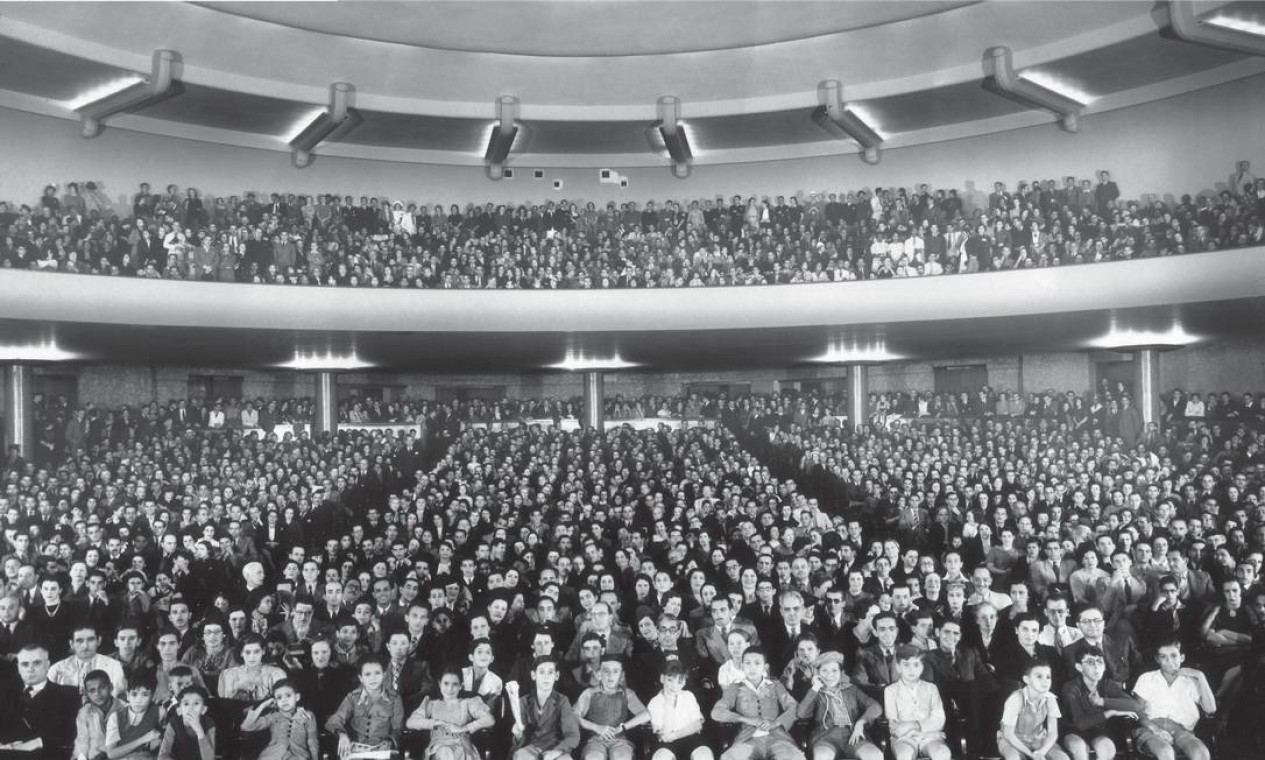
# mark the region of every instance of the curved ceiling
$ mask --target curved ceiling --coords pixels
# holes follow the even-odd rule
[[[375,3],[375,12],[366,14],[362,3],[330,3],[315,14],[308,4],[289,2],[208,2],[199,4],[217,10],[283,26],[337,36],[454,51],[549,57],[662,55],[755,46],[797,40],[904,21],[969,5],[982,0],[915,0],[839,2],[835,0],[809,0],[801,3],[740,0],[722,5],[712,1],[604,0],[599,2],[498,0],[477,3],[443,0],[428,2],[390,1]]]
[[[886,139],[885,147],[900,147],[1052,123],[1056,117],[984,89],[983,51],[998,44],[1010,47],[1019,74],[1075,97],[1091,115],[1265,73],[1265,58],[1175,41],[1150,2],[1053,0],[887,2],[610,0],[584,3],[561,0],[406,2],[366,0],[348,3],[284,3],[14,2],[0,8],[0,106],[74,120],[81,105],[146,76],[155,49],[177,51],[182,95],[108,120],[108,127],[277,151],[328,105],[331,82],[350,82],[363,124],[315,150],[319,154],[407,162],[481,166],[499,96],[512,95],[520,101],[520,132],[508,163],[548,167],[625,167],[666,165],[664,146],[646,139],[660,96],[676,95],[696,163],[725,163],[854,153],[857,145],[827,132],[811,119],[823,81],[838,80],[848,105]],[[1265,25],[1265,2],[1198,2],[1192,7],[1206,19],[1213,13],[1247,24]]]

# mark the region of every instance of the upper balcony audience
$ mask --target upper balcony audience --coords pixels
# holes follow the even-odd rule
[[[428,205],[381,197],[260,193],[204,199],[196,189],[169,185],[158,194],[146,183],[129,197],[113,197],[100,181],[47,186],[37,203],[0,204],[0,267],[203,281],[407,288],[645,288],[847,281],[1019,269],[1192,253],[1265,244],[1265,185],[1243,160],[1235,174],[1235,187],[1168,199],[1146,197],[1127,201],[1107,170],[1092,180],[1073,177],[994,184],[991,193],[974,197],[957,189],[873,188],[782,196],[606,203],[561,200],[529,205]]]

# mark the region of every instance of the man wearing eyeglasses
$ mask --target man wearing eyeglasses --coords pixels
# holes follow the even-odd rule
[[[1105,616],[1101,608],[1096,606],[1087,606],[1080,611],[1077,620],[1077,626],[1085,636],[1062,651],[1069,672],[1075,672],[1082,650],[1093,647],[1103,651],[1106,670],[1106,678],[1123,686],[1128,686],[1140,667],[1140,655],[1132,640],[1126,637],[1110,635],[1105,632]]]

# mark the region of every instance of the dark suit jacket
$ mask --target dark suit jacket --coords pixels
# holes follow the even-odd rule
[[[1102,644],[1106,662],[1106,677],[1127,688],[1141,671],[1141,657],[1135,645],[1128,637],[1108,635],[1104,636]],[[1075,665],[1080,653],[1090,645],[1082,639],[1065,648],[1063,652],[1065,669],[1069,675],[1076,672]]]
[[[81,701],[78,689],[49,682],[29,701],[24,699],[22,682],[18,680],[0,695],[0,743],[41,738],[43,750],[27,753],[4,753],[17,757],[27,757],[33,760],[66,760],[70,758],[76,731],[76,718]]]
[[[36,635],[33,626],[26,620],[20,620],[15,623],[14,631],[10,632],[7,626],[0,625],[0,657],[10,662],[10,667],[15,667],[12,661],[20,649],[28,644],[34,643]]]
[[[873,699],[881,703],[885,686],[896,682],[899,678],[895,657],[889,666],[880,646],[875,642],[858,649],[851,673],[852,682]]]
[[[399,695],[404,705],[406,715],[410,715],[420,704],[424,697],[433,696],[436,683],[427,664],[416,659],[408,658],[404,662],[397,684],[393,684],[394,677],[392,664],[388,661],[385,668],[386,685],[388,690]]]

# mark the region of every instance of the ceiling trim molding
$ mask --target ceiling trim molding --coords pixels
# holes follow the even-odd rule
[[[1099,97],[1084,110],[1087,116],[1141,105],[1265,73],[1265,58],[1248,58],[1224,66],[1150,85]],[[240,132],[153,118],[138,114],[125,114],[113,118],[109,128],[251,149],[290,153],[287,136]],[[1053,129],[1055,117],[1043,112],[1027,111],[1003,116],[886,135],[885,149],[919,146],[1049,124]],[[828,140],[814,142],[719,150],[696,146],[695,164],[702,166],[853,155],[859,152],[854,144]],[[316,156],[409,163],[483,167],[483,145],[476,145],[469,152],[396,148],[346,143],[325,143],[318,149]],[[512,155],[505,165],[545,168],[621,168],[668,166],[666,159],[648,150],[644,153],[622,154],[559,154],[525,153]],[[79,115],[59,101],[7,90],[0,90],[0,107],[77,122]]]
[[[848,88],[850,100],[859,101],[901,95],[979,79],[979,55],[955,64],[902,77],[861,81],[857,70],[844,64],[820,77],[811,72],[799,83],[788,77],[780,91],[761,95],[710,99],[682,96],[689,105],[682,117],[692,118],[768,112],[817,106],[816,85],[821,78],[836,78]],[[190,84],[302,102],[315,106],[325,104],[329,79],[320,71],[287,80],[266,78],[225,68],[228,64],[187,54],[181,79]],[[0,14],[0,35],[110,66],[141,72],[148,71],[151,49],[131,51],[59,31],[50,20],[47,27],[21,19],[21,9]],[[1130,18],[1026,49],[1020,40],[997,40],[1012,47],[1016,68],[1039,66],[1158,31],[1152,15],[1143,8]],[[362,110],[463,118],[495,118],[488,98],[448,99],[396,95],[374,91],[379,82],[345,74],[358,83],[357,104]],[[549,98],[529,97],[511,92],[523,98],[523,120],[621,121],[654,119],[653,107],[640,98],[633,102],[600,104],[553,102]],[[182,8],[207,19],[235,20],[237,24],[259,24],[298,34],[310,34],[319,40],[359,42],[374,48],[375,57],[393,48],[419,50],[401,43],[371,42],[318,32],[296,32],[293,28],[194,4]],[[793,58],[799,57],[797,47],[814,70],[830,58],[823,55],[832,46],[846,51],[850,31],[778,44]],[[722,50],[696,54],[710,58],[689,58],[694,53],[657,56],[668,66],[674,59],[681,65],[723,65]],[[902,25],[931,23],[932,15],[884,26],[882,34],[896,34]],[[952,10],[960,14],[985,14],[992,3],[977,3]],[[1220,0],[1201,4],[1201,12],[1228,4]],[[557,58],[561,64],[573,67],[583,58]],[[511,59],[530,56],[507,56],[488,53],[479,55]]]

